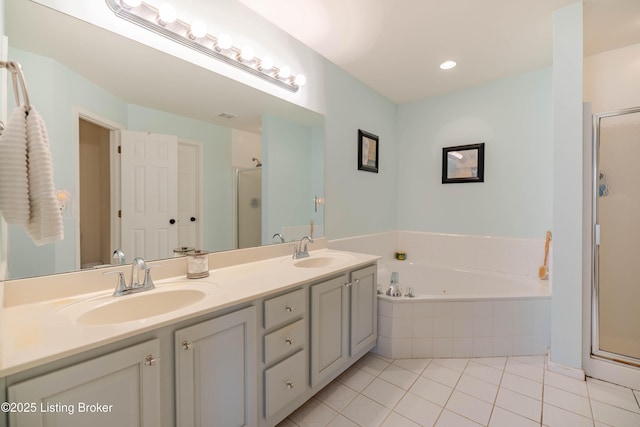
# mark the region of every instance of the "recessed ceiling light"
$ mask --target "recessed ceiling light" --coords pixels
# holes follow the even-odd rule
[[[454,61],[452,60],[448,60],[440,64],[440,68],[444,70],[448,70],[453,68],[458,64]]]

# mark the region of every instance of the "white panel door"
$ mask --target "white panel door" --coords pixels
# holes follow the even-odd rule
[[[121,154],[122,234],[121,241],[122,249],[128,258],[141,257],[145,259],[155,259],[171,257],[177,244],[177,137],[143,132],[123,131],[121,141]]]
[[[178,247],[193,247],[197,249],[202,249],[202,244],[200,240],[201,227],[200,226],[200,202],[199,198],[201,185],[200,178],[201,173],[200,168],[200,144],[182,142],[178,142],[178,216],[177,220],[178,236]]]

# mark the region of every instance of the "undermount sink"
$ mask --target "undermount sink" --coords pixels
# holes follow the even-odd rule
[[[123,296],[104,296],[74,303],[60,309],[58,313],[70,319],[75,323],[84,326],[97,326],[120,323],[143,319],[171,312],[195,304],[203,299],[207,294],[201,290],[189,288],[173,288],[159,289]]]
[[[333,267],[337,267],[348,263],[354,259],[350,255],[342,254],[332,254],[330,255],[321,255],[315,256],[311,255],[307,258],[296,260],[294,260],[293,265],[300,268],[314,268]]]

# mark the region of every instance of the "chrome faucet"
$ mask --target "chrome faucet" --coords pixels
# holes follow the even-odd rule
[[[274,238],[278,237],[280,241],[280,243],[285,243],[285,239],[283,235],[279,233],[275,233],[272,237],[272,239],[276,239]]]
[[[124,252],[120,249],[116,249],[113,253],[111,258],[117,260],[117,265],[121,265],[125,264],[125,256]]]
[[[146,263],[142,258],[136,257],[132,265],[130,285],[127,285],[122,271],[108,272],[104,274],[118,274],[118,283],[112,296],[120,296],[155,289],[155,287],[151,278],[150,273],[151,267],[147,267]],[[144,271],[144,278],[142,283],[140,283],[140,271]]]
[[[313,239],[309,236],[304,236],[300,241],[298,247],[297,246],[296,248],[294,244],[294,249],[293,258],[295,259],[308,257],[309,255],[307,247],[307,243],[314,243]]]

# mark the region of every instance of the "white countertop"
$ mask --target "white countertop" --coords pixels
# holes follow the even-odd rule
[[[160,292],[174,286],[197,289],[206,294],[201,300],[184,308],[142,319],[99,326],[85,326],[77,324],[69,314],[79,303],[87,305],[86,299],[105,300],[114,290],[94,292],[25,304],[6,306],[2,309],[0,322],[3,326],[2,346],[0,353],[0,377],[6,376],[165,326],[247,302],[308,282],[330,277],[338,273],[376,262],[380,257],[371,255],[323,249],[310,252],[310,258],[328,256],[342,257],[346,261],[340,265],[306,268],[292,266],[295,261],[289,256],[274,258],[212,270],[207,278],[190,280],[183,276],[155,282],[156,290],[111,298],[130,298],[150,292]],[[113,281],[115,289],[116,279],[114,275]],[[64,287],[64,282],[56,286]]]

